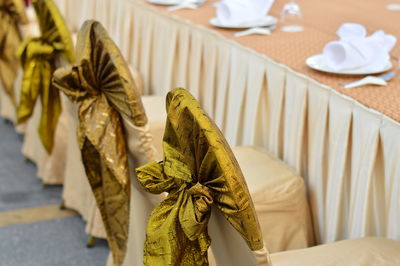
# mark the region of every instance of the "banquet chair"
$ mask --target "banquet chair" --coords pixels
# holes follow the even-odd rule
[[[303,180],[296,172],[283,162],[261,148],[255,147],[248,146],[244,147],[233,147],[232,150],[236,158],[243,173],[249,189],[261,227],[266,248],[271,252],[275,252],[308,247],[314,244],[313,230],[306,195],[305,185]],[[127,258],[124,265],[132,265],[136,262],[141,263],[137,258],[140,257],[140,250],[136,249],[137,242],[132,243],[128,242],[128,249]],[[213,260],[212,252],[210,252],[210,265]],[[242,261],[238,257],[233,261]],[[133,235],[128,240],[136,238]],[[111,260],[107,265],[112,265]],[[243,256],[243,258],[249,259],[249,257]]]
[[[104,228],[102,219],[88,181],[82,161],[77,136],[74,132],[77,132],[79,122],[78,113],[78,105],[68,100],[65,104],[68,115],[68,127],[71,133],[68,137],[67,144],[66,167],[65,166],[63,193],[62,198],[62,208],[72,209],[78,212],[83,218],[87,222],[85,231],[89,236],[87,244],[89,247],[94,245],[95,238],[106,238],[106,233]],[[152,143],[155,148],[154,156],[151,159],[159,158],[161,154],[156,151],[161,151],[161,145],[166,116],[164,108],[163,108],[165,99],[161,96],[142,96],[141,100],[146,111],[150,135],[144,138],[145,143],[147,138],[152,137]],[[136,95],[143,91],[141,78],[138,72],[131,68],[130,71],[132,75],[133,83],[132,89],[134,89],[138,92]],[[144,136],[136,135],[130,141],[142,141]],[[86,40],[81,36],[80,43]],[[103,38],[106,35],[104,34],[99,37]],[[133,162],[138,167],[138,162]],[[92,26],[96,28],[101,26]],[[94,31],[96,33],[103,31]],[[113,49],[118,50],[115,46]],[[81,46],[84,44],[78,44]]]
[[[89,247],[93,246],[96,238],[106,238],[106,234],[101,217],[92,192],[89,185],[82,161],[76,134],[73,133],[68,135],[67,146],[66,165],[65,169],[62,200],[62,208],[72,209],[78,212],[83,218],[87,222],[85,231],[89,236],[87,244]],[[165,97],[155,96],[141,96],[143,105],[147,115],[150,133],[152,137],[152,142],[155,149],[155,158],[159,158],[163,155],[160,154],[161,148],[162,137],[164,130],[166,115],[163,106],[165,101]],[[69,120],[68,127],[71,132],[76,132],[79,124],[77,112],[77,105],[68,100],[65,105],[68,112]],[[131,70],[134,82],[138,91],[143,91],[139,88],[142,86],[140,75],[132,69]]]
[[[137,231],[135,237],[131,234],[132,239],[145,239],[143,256],[141,246],[131,245],[127,254],[136,253],[134,259],[127,260],[124,265],[208,265],[207,251],[212,242],[208,234],[208,220],[217,213],[221,214],[219,218],[226,221],[240,234],[248,249],[258,252],[260,263],[268,264],[268,258],[265,250],[261,231],[251,197],[241,170],[230,148],[222,134],[216,126],[200,107],[199,103],[184,89],[175,89],[167,94],[167,121],[163,141],[164,160],[157,162],[152,162],[144,166],[137,168],[137,178],[144,190],[151,193],[158,194],[165,192],[169,195],[153,210],[147,224],[146,237],[142,231]],[[227,261],[223,261],[221,265],[231,265]]]
[[[0,47],[0,116],[9,121],[16,123],[16,106],[17,102],[16,95],[16,89],[20,75],[20,65],[18,59],[15,55],[17,49],[22,41],[22,37],[21,26],[28,23],[28,19],[25,10],[25,5],[23,0],[0,0],[0,43],[2,44]]]
[[[62,112],[62,98],[57,90],[51,86],[52,74],[57,67],[74,62],[74,54],[71,36],[57,7],[52,0],[33,0],[32,4],[35,10],[40,30],[40,36],[28,38],[22,43],[17,52],[21,60],[24,71],[17,115],[18,123],[26,123],[26,128],[22,152],[25,157],[37,164],[37,176],[42,179],[44,185],[51,184],[61,184],[63,180],[66,137],[68,131],[66,123],[66,112]]]
[[[213,240],[211,245],[212,253],[215,257],[209,266],[221,266],[225,265],[238,266],[246,265],[291,266],[377,266],[385,266],[400,265],[400,243],[386,238],[370,237],[356,239],[344,240],[332,243],[312,247],[281,252],[271,253],[267,250],[256,252],[249,250],[240,235],[230,226],[228,222],[220,217],[219,213],[213,213],[210,223],[210,234]],[[261,261],[265,256],[269,257],[269,262]]]
[[[78,128],[77,141],[70,138],[73,149],[68,157],[68,170],[75,171],[73,165],[84,165],[73,175],[67,174],[66,184],[75,180],[83,189],[80,202],[86,195],[89,199],[89,204],[86,208],[90,209],[90,194],[84,195],[87,185],[82,179],[88,180],[102,219],[111,251],[116,265],[120,264],[124,257],[127,243],[129,219],[141,222],[149,215],[147,205],[153,206],[159,202],[159,197],[149,195],[139,190],[135,180],[131,183],[131,176],[134,172],[129,170],[157,158],[151,134],[149,119],[151,115],[160,117],[163,112],[156,106],[150,106],[158,112],[148,112],[147,116],[138,90],[136,80],[132,78],[129,68],[120,53],[116,46],[100,23],[91,20],[84,23],[78,34],[76,50],[78,60],[76,65],[71,68],[57,70],[54,75],[53,85],[67,95],[70,100],[76,104],[70,106],[72,121],[79,124]],[[80,151],[81,155],[73,161],[69,160]],[[158,104],[154,98],[149,97],[151,105]],[[129,233],[135,232],[136,221],[134,226],[129,229]],[[69,206],[67,198],[65,204]],[[78,115],[76,120],[76,110]]]

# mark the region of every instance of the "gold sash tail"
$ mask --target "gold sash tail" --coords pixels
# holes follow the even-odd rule
[[[19,28],[19,24],[23,24],[27,23],[27,18],[25,12],[25,7],[22,0],[0,0],[0,80],[6,93],[10,98],[13,104],[16,106],[16,102],[14,90],[14,84],[17,74],[19,66],[19,61],[15,54],[21,42],[22,38]]]
[[[71,36],[57,7],[51,0],[33,0],[32,3],[36,12],[41,32],[41,37],[29,38],[24,41],[19,48],[17,54],[21,61],[24,71],[20,101],[17,114],[19,124],[28,120],[31,116],[34,110],[37,99],[40,95],[42,109],[38,132],[39,130],[39,136],[47,152],[51,153],[54,142],[54,136],[59,116],[61,112],[61,103],[59,91],[51,86],[52,75],[56,67],[57,61],[62,56],[72,63],[75,58]]]
[[[95,21],[86,21],[79,31],[77,45],[77,65],[68,70],[60,69],[55,72],[53,82],[54,86],[65,93],[72,101],[79,104],[79,123],[78,137],[83,161],[87,175],[103,219],[115,265],[121,265],[126,251],[129,221],[130,181],[127,147],[121,115],[137,126],[142,126],[146,124],[147,120],[136,85],[133,80],[128,67],[120,52],[101,24]]]
[[[230,148],[222,134],[217,127],[201,108],[198,102],[185,89],[177,89],[170,92],[167,97],[167,122],[163,140],[164,160],[159,163],[153,162],[137,169],[137,178],[146,191],[157,194],[168,191],[168,197],[154,209],[148,222],[144,253],[144,264],[148,266],[161,265],[208,265],[207,252],[211,242],[207,230],[207,226],[211,213],[211,206],[215,205],[229,222],[242,236],[252,250],[260,250],[263,246],[262,235],[254,207],[240,168]]]

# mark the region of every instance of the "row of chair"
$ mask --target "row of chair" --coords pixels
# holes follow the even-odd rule
[[[381,238],[369,238],[343,241],[314,247],[313,232],[303,179],[284,163],[259,147],[235,147],[231,149],[216,126],[189,92],[183,89],[174,89],[165,96],[141,96],[140,74],[128,66],[119,50],[100,23],[93,21],[86,21],[79,31],[74,52],[72,48],[72,38],[57,8],[51,0],[33,0],[41,36],[27,39],[19,49],[24,73],[22,88],[14,87],[21,96],[18,100],[18,119],[26,123],[23,153],[38,165],[38,174],[46,184],[64,183],[64,206],[78,211],[87,222],[87,230],[92,236],[107,237],[112,254],[108,261],[108,265],[279,265],[400,265],[399,243]],[[35,94],[35,100],[26,96]],[[42,101],[35,101],[40,96]]]

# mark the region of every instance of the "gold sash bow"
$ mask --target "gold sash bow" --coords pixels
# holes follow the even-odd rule
[[[146,239],[144,251],[144,265],[208,265],[207,250],[211,242],[207,232],[207,226],[211,213],[210,208],[213,203],[231,224],[242,236],[252,250],[260,250],[263,246],[262,237],[258,221],[253,204],[241,171],[225,139],[218,129],[202,110],[196,100],[184,89],[178,89],[169,93],[167,97],[167,122],[163,140],[164,160],[158,163],[153,162],[137,169],[138,180],[147,191],[156,194],[168,192],[167,198],[154,209],[148,222]]]
[[[18,49],[17,54],[21,61],[24,69],[20,101],[17,115],[19,124],[28,120],[32,115],[38,97],[40,94],[42,110],[38,131],[39,131],[39,136],[47,152],[51,153],[54,142],[54,136],[59,116],[61,112],[61,103],[59,91],[51,86],[51,81],[52,75],[56,67],[56,61],[62,54],[71,64],[74,60],[74,55],[72,41],[68,30],[63,19],[54,3],[50,0],[33,0],[32,3],[36,11],[41,31],[40,37],[26,39]]]
[[[76,50],[79,64],[68,70],[60,69],[55,72],[53,82],[54,86],[61,90],[73,101],[80,104],[79,109],[79,119],[80,123],[78,134],[79,143],[86,172],[103,219],[115,265],[122,264],[126,249],[128,233],[129,219],[130,178],[127,149],[121,114],[137,126],[142,126],[146,124],[147,120],[140,97],[127,65],[117,48],[101,24],[95,21],[86,21],[79,32]]]
[[[14,92],[14,84],[19,66],[19,63],[15,53],[22,39],[19,29],[18,24],[23,24],[27,23],[27,18],[25,12],[24,3],[20,0],[0,0],[0,80],[6,93],[10,98],[13,104],[16,106],[16,102]]]

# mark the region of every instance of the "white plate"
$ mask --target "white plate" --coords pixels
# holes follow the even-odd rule
[[[275,17],[271,16],[266,16],[260,19],[244,22],[239,24],[228,24],[230,25],[220,23],[218,19],[216,17],[209,20],[210,24],[216,27],[223,28],[229,28],[236,29],[243,28],[243,29],[255,27],[262,27],[269,26],[273,25],[277,23],[277,19]]]
[[[148,0],[148,3],[152,4],[168,6],[173,5],[177,5],[181,3],[183,1],[181,0]]]
[[[324,72],[336,74],[353,75],[365,75],[381,73],[389,70],[392,68],[392,64],[389,60],[383,69],[381,69],[377,71],[369,71],[365,69],[361,68],[357,68],[346,70],[339,71],[332,68],[327,65],[324,56],[321,54],[320,54],[309,57],[306,61],[307,66],[313,69]]]

